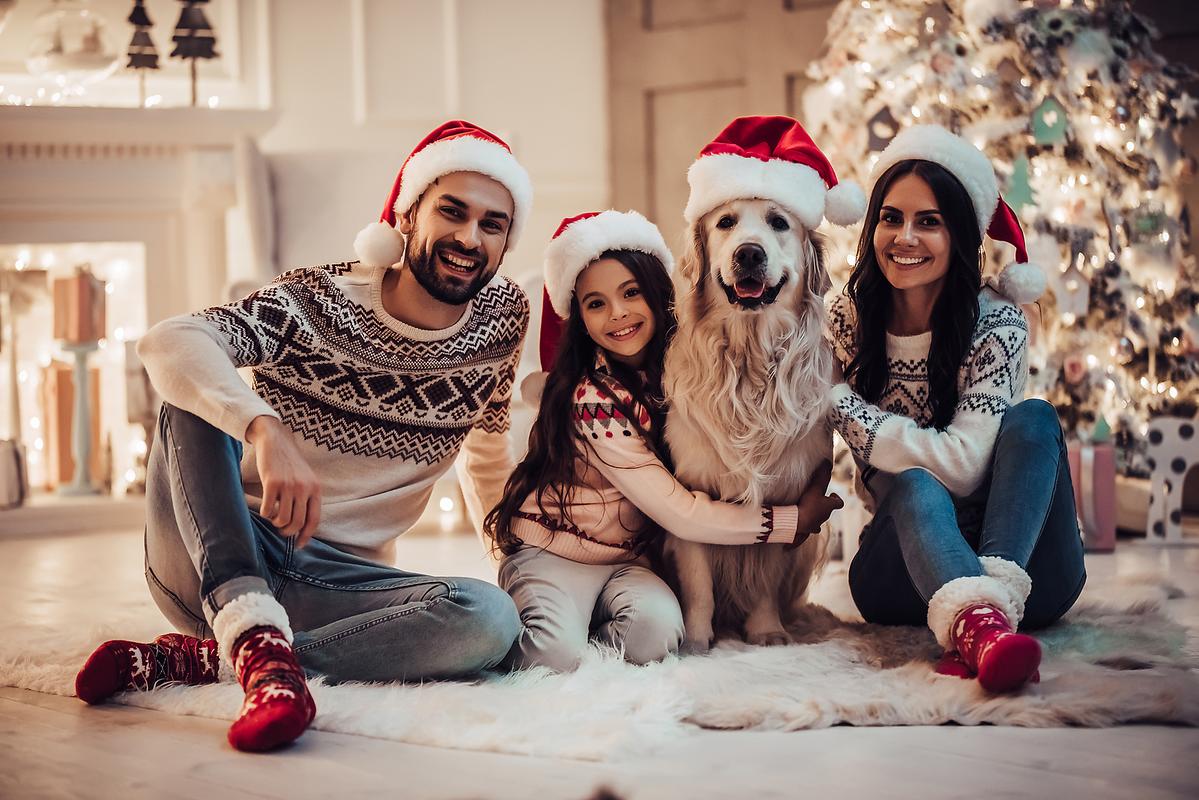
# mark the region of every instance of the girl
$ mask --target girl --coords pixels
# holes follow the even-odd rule
[[[832,393],[834,424],[857,458],[859,478],[877,507],[850,568],[849,582],[855,602],[867,621],[886,624],[928,624],[945,651],[937,672],[973,677],[991,692],[1015,690],[1034,677],[1041,657],[1038,641],[1014,630],[1049,625],[1071,607],[1086,580],[1062,433],[1053,407],[1041,400],[1021,401],[1027,378],[1027,323],[1016,303],[1032,302],[1044,288],[1044,275],[1026,263],[1009,266],[995,288],[981,286],[982,234],[1016,245],[1019,262],[1026,261],[1023,236],[1011,210],[1000,200],[993,166],[979,150],[941,127],[917,126],[901,132],[881,155],[853,273],[830,313],[831,332],[846,379]]]
[[[484,530],[502,555],[498,584],[513,596],[524,626],[508,658],[514,668],[541,665],[564,672],[577,668],[591,635],[639,665],[657,660],[676,650],[684,631],[680,608],[670,588],[651,571],[644,551],[663,530],[691,540],[720,544],[801,543],[841,504],[840,497],[824,497],[829,471],[812,479],[798,506],[754,507],[718,502],[683,487],[671,476],[660,439],[664,414],[661,386],[663,356],[674,327],[669,273],[674,262],[657,228],[638,213],[609,211],[564,219],[547,250],[545,261],[546,296],[552,307],[543,311],[543,355],[546,329],[565,316],[560,347],[542,394],[539,415],[531,432],[527,454],[508,480],[502,501],[488,516]]]

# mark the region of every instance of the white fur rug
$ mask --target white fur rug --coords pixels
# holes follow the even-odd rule
[[[794,631],[800,644],[765,649],[725,642],[706,657],[675,658],[645,668],[624,664],[614,653],[594,651],[575,675],[555,675],[536,670],[469,683],[432,683],[424,685],[328,685],[314,680],[313,693],[319,710],[314,728],[442,747],[593,760],[639,755],[702,729],[796,730],[843,724],[867,726],[957,723],[1029,726],[1106,726],[1137,721],[1199,725],[1199,671],[1194,638],[1162,613],[1162,602],[1179,593],[1167,586],[1125,583],[1090,587],[1064,622],[1039,635],[1047,650],[1039,683],[1014,696],[989,697],[974,682],[934,674],[931,666],[939,651],[927,629],[889,628],[844,622],[817,605]],[[149,639],[162,632],[162,622],[140,607],[123,609],[110,626],[66,636],[18,623],[0,636],[0,685],[71,696],[74,674],[92,648],[107,638]],[[179,714],[232,719],[240,704],[241,689],[230,683],[199,687],[176,687],[118,696],[115,702]]]

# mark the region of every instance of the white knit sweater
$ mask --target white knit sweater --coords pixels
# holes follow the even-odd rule
[[[931,427],[932,410],[929,398],[928,365],[931,331],[913,336],[887,336],[888,383],[878,404],[870,404],[843,382],[832,389],[832,419],[837,430],[849,446],[857,462],[859,479],[872,499],[884,496],[891,476],[913,467],[925,468],[956,496],[965,498],[985,482],[1001,420],[1008,407],[1022,400],[1028,376],[1028,325],[1020,309],[988,287],[979,293],[980,315],[967,353],[958,372],[958,401],[953,418],[942,431]],[[829,309],[830,336],[838,359],[846,366],[854,355],[854,306],[846,295],[840,294]]]
[[[521,289],[498,275],[470,302],[456,324],[441,330],[420,330],[389,316],[382,303],[382,283],[388,267],[366,267],[356,262],[293,270],[240,301],[163,321],[144,336],[137,350],[163,400],[198,416],[240,441],[255,416],[277,416],[294,434],[300,450],[322,482],[322,518],[315,537],[383,564],[394,561],[394,540],[417,521],[436,483],[462,449],[467,473],[463,488],[475,525],[499,498],[512,465],[507,439],[514,376],[528,320],[528,300]],[[252,446],[246,446],[241,468],[247,502],[256,511],[261,501],[261,486]],[[238,376],[238,367],[252,367],[253,389]]]

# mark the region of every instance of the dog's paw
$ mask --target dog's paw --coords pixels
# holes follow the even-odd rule
[[[713,641],[710,637],[706,639],[685,639],[680,646],[679,653],[681,656],[694,655],[704,655],[708,653],[713,645]]]
[[[794,639],[786,632],[781,630],[750,634],[746,637],[747,642],[752,645],[767,646],[788,645],[794,643]]]

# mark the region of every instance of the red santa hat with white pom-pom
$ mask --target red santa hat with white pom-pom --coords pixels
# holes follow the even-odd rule
[[[916,125],[901,131],[881,154],[872,171],[871,179],[872,185],[890,168],[901,161],[922,160],[935,163],[949,171],[964,187],[973,204],[980,234],[1012,245],[1016,251],[1016,261],[1007,265],[998,276],[995,289],[1018,304],[1032,303],[1043,294],[1047,285],[1046,275],[1039,266],[1029,263],[1023,232],[1014,212],[1000,196],[997,178],[991,162],[980,150],[964,139],[937,125]]]
[[[569,315],[576,282],[582,271],[608,251],[630,250],[655,256],[668,276],[673,272],[674,258],[657,226],[635,211],[606,210],[602,212],[589,212],[566,218],[561,222],[545,252],[544,269],[544,285],[539,347],[541,371],[532,373],[521,382],[521,396],[532,405],[540,398],[547,373],[552,366],[563,330],[565,318]]]
[[[397,218],[408,212],[432,183],[443,176],[457,172],[475,172],[496,180],[508,190],[513,200],[514,210],[505,250],[514,247],[528,219],[532,202],[532,188],[529,176],[502,139],[478,126],[462,120],[453,120],[440,125],[419,143],[402,165],[378,222],[372,223],[359,232],[353,245],[359,261],[369,266],[390,266],[401,261],[405,239],[395,227]]]
[[[859,220],[865,211],[866,199],[861,188],[850,181],[839,182],[829,161],[798,122],[786,116],[753,116],[737,118],[703,149],[688,171],[690,195],[683,215],[689,226],[724,202],[740,199],[762,199],[775,201],[791,212],[809,229],[816,229],[824,218],[838,225],[849,225]]]

